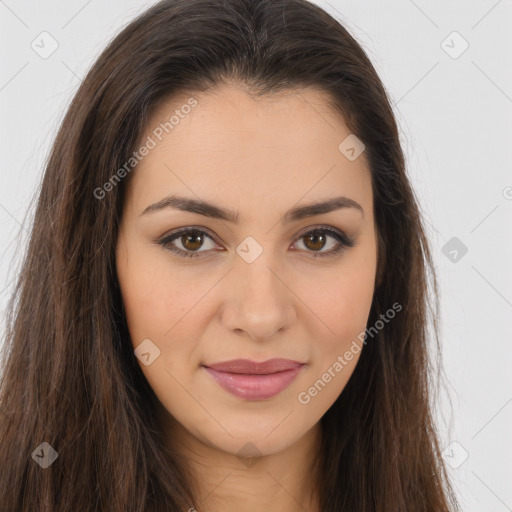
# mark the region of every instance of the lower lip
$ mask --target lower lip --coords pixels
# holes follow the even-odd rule
[[[218,383],[225,390],[238,397],[251,400],[261,400],[273,397],[285,389],[296,377],[304,365],[302,365],[291,369],[269,374],[258,375],[254,374],[239,374],[217,371],[208,367],[203,367]]]

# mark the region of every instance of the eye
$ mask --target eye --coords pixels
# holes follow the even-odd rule
[[[315,258],[317,257],[332,256],[339,253],[346,248],[354,247],[354,241],[342,232],[326,226],[319,226],[312,229],[311,228],[299,235],[298,240],[300,241],[305,240],[304,245],[306,252],[311,252]],[[213,237],[209,235],[206,231],[192,227],[188,227],[171,233],[158,241],[158,243],[179,256],[186,257],[200,257],[202,252],[210,252],[207,250],[199,251],[199,249],[204,247],[204,239],[206,238],[214,242]],[[326,247],[326,241],[330,238],[334,240],[334,248],[327,251],[319,252]],[[180,246],[175,245],[176,242]]]
[[[299,235],[298,240],[306,242],[302,242],[305,247],[313,252],[314,257],[334,256],[347,248],[353,247],[355,245],[352,239],[342,232],[327,226],[320,226],[308,230]],[[326,246],[326,240],[329,238],[334,239],[334,248],[330,250],[322,252],[318,252]]]
[[[213,241],[213,238],[208,235],[205,231],[191,227],[189,227],[170,234],[166,236],[158,242],[163,246],[172,252],[180,256],[187,257],[196,257],[200,255],[195,253],[205,252],[207,251],[197,251],[203,244],[202,240],[206,237]],[[181,245],[181,248],[173,244],[174,241]]]

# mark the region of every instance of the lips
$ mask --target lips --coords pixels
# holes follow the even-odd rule
[[[239,359],[206,365],[209,368],[222,372],[245,374],[269,374],[299,367],[301,363],[292,360],[275,358],[262,362],[258,362],[246,359]]]
[[[238,397],[251,400],[259,400],[271,398],[285,389],[296,377],[305,365],[299,362],[286,359],[276,359],[259,362],[246,359],[240,359],[207,365],[203,368],[212,376],[223,389]]]

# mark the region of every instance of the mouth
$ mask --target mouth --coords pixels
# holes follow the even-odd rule
[[[270,398],[278,394],[291,384],[306,364],[286,359],[273,359],[263,362],[258,362],[245,359],[239,359],[208,365],[202,366],[216,381],[222,388],[235,396],[248,400],[262,400]]]

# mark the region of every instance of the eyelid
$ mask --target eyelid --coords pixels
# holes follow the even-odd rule
[[[195,225],[186,226],[181,228],[177,228],[168,232],[158,239],[160,241],[164,241],[172,237],[182,233],[186,233],[196,231],[207,235],[214,241],[219,245],[218,238],[215,234],[207,228],[202,226]]]

